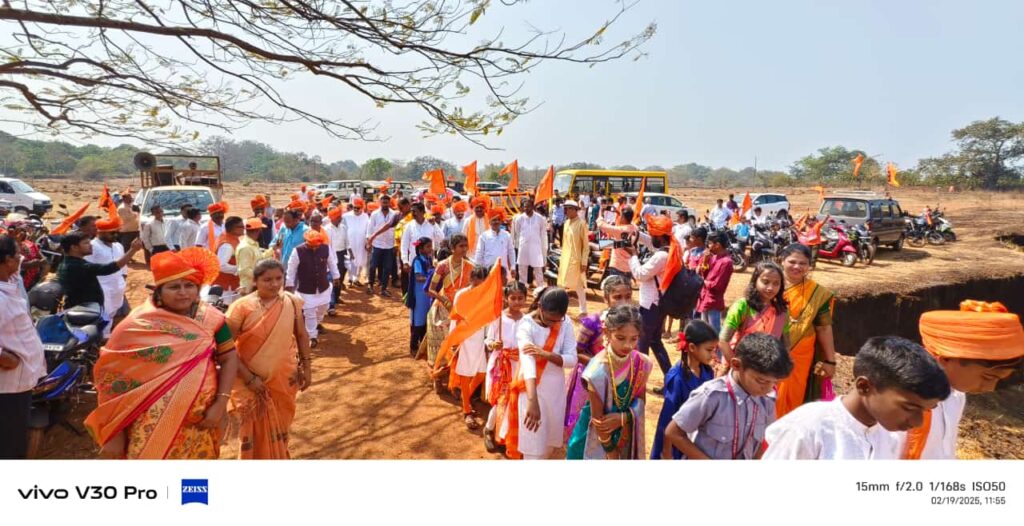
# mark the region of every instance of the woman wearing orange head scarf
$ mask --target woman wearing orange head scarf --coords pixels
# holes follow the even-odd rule
[[[240,362],[232,393],[232,414],[240,419],[239,441],[239,459],[288,459],[288,433],[295,414],[297,392],[308,388],[311,379],[309,338],[302,320],[302,300],[290,293],[283,291],[285,272],[284,266],[276,260],[262,260],[253,271],[256,291],[232,303],[227,312],[227,322],[235,335]]]
[[[101,449],[102,458],[163,459],[218,459],[221,432],[231,387],[236,374],[237,360],[232,336],[222,312],[198,300],[200,287],[213,281],[220,269],[216,258],[206,249],[190,248],[179,253],[165,252],[154,255],[151,261],[155,287],[152,299],[137,307],[115,328],[93,369],[99,406],[86,418],[85,425]]]
[[[789,332],[790,354],[794,367],[789,377],[778,384],[776,404],[776,418],[780,418],[804,403],[821,399],[827,395],[836,364],[832,324],[835,299],[830,291],[809,278],[811,251],[806,245],[792,244],[784,249],[780,256],[784,272],[785,286],[784,297],[788,305],[790,321]]]
[[[945,371],[952,388],[951,394],[933,410],[926,412],[923,425],[905,433],[901,456],[906,459],[956,459],[958,428],[966,403],[965,393],[981,393],[993,391],[999,381],[1008,377],[1019,367],[1024,359],[1024,335],[1019,316],[1011,313],[1001,304],[968,300],[961,303],[960,311],[932,311],[924,313],[920,318],[919,327],[923,345],[938,361]]]

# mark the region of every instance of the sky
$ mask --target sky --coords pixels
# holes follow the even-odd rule
[[[286,85],[282,94],[328,115],[376,123],[386,142],[341,141],[308,124],[252,124],[234,133],[232,138],[258,140],[283,151],[303,151],[329,162],[346,159],[362,162],[373,157],[408,160],[426,154],[459,163],[520,161],[525,167],[585,161],[606,165],[671,166],[690,162],[739,169],[757,163],[759,169],[786,169],[792,162],[825,146],[844,145],[908,168],[924,157],[940,155],[954,148],[949,132],[972,121],[995,117],[1024,122],[1024,62],[1018,56],[1024,45],[1024,3],[1019,0],[738,1],[640,0],[607,34],[613,43],[655,21],[658,33],[645,47],[646,57],[589,67],[566,63],[545,63],[524,78],[523,92],[540,108],[518,120],[499,137],[485,140],[492,152],[458,137],[426,137],[415,127],[424,116],[412,108],[376,108],[358,97],[316,79],[297,78]],[[575,38],[586,37],[617,9],[613,0],[535,0],[507,9],[497,2],[465,38],[473,42],[502,27],[507,43],[525,35],[531,26],[562,31]]]

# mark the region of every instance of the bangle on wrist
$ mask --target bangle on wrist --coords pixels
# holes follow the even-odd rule
[[[837,363],[836,361],[824,360],[825,359],[821,360],[822,363],[830,365],[837,365]]]

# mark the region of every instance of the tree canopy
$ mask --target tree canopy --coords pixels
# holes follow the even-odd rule
[[[921,159],[918,171],[924,180],[942,184],[954,184],[974,188],[994,189],[1003,186],[1016,186],[1024,182],[1024,123],[1013,123],[996,117],[982,121],[975,121],[963,128],[953,130],[951,134],[957,145],[957,150],[936,158]]]
[[[612,40],[620,18],[634,4],[619,0],[605,23],[584,35],[570,35],[538,29],[516,41],[501,31],[486,35],[476,24],[483,16],[506,16],[526,0],[418,0],[407,2],[344,0],[102,0],[94,3],[75,0],[25,0],[2,3],[0,21],[10,36],[0,48],[0,102],[13,116],[6,119],[39,134],[75,136],[80,139],[107,136],[171,145],[197,141],[202,125],[225,133],[256,120],[273,122],[306,121],[341,139],[378,140],[374,124],[360,117],[350,122],[324,108],[314,108],[283,95],[282,84],[296,77],[313,77],[327,81],[326,88],[351,91],[379,107],[391,104],[414,106],[424,116],[419,128],[428,134],[455,134],[477,142],[490,133],[498,134],[534,106],[519,91],[528,72],[542,63],[555,62],[589,65],[642,55],[641,48],[657,30],[653,23]]]

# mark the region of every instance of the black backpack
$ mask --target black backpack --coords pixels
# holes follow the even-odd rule
[[[663,315],[678,319],[691,318],[703,286],[703,279],[694,271],[686,267],[677,272],[666,290],[662,292],[657,277],[655,283],[659,291],[659,297],[658,308]]]

